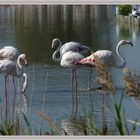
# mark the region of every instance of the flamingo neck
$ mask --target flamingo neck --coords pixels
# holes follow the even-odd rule
[[[114,67],[121,69],[125,67],[126,63],[125,59],[120,55],[120,49],[119,49],[121,45],[122,44],[118,44],[116,48],[116,52],[118,56],[121,60],[121,64],[116,64],[116,66]]]
[[[20,61],[21,59],[20,55],[17,60],[17,65],[21,70],[22,68],[22,66]]]
[[[17,77],[20,77],[23,73],[24,72],[23,68],[21,64],[21,59],[23,59],[19,56],[17,60]]]
[[[57,49],[53,54],[52,58],[53,60],[59,62],[57,61],[61,61],[62,55],[61,57],[60,50],[60,49],[62,45],[62,43],[60,43],[59,47]],[[58,54],[59,52],[59,57],[57,56]]]

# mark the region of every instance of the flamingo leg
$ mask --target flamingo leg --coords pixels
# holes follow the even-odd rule
[[[72,86],[72,117],[74,113],[74,74],[73,69],[71,73]]]
[[[14,92],[13,105],[13,121],[14,119],[14,114],[15,110],[16,98],[16,92],[15,79],[13,75],[12,77],[14,88]]]
[[[103,134],[106,134],[107,128],[106,122],[106,118],[104,106],[105,104],[104,105],[105,95],[102,87],[102,128]]]
[[[74,86],[75,98],[74,97],[75,102],[75,106],[74,115],[74,119],[76,119],[77,113],[78,104],[77,95],[77,80],[76,71],[74,69],[74,83],[75,85]]]
[[[6,74],[5,79],[5,93],[6,107],[6,120],[8,117],[9,106],[8,99],[8,76]]]
[[[92,65],[90,68],[90,72],[88,85],[87,90],[90,90],[91,86],[91,82],[92,74]]]
[[[0,110],[1,122],[3,121],[3,117],[2,108],[2,101],[0,96]]]

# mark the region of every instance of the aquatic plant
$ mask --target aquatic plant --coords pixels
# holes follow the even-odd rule
[[[129,68],[124,68],[123,71],[125,75],[123,79],[124,79],[124,93],[130,95],[130,96],[134,96],[138,97],[140,93],[140,75],[135,72],[135,71],[127,69]]]
[[[108,67],[99,60],[97,56],[96,59],[96,61],[95,66],[97,75],[96,80],[97,83],[100,84],[101,87],[100,90],[97,91],[102,95],[102,132],[105,136],[107,132],[106,116],[104,107],[105,105],[105,100],[104,102],[105,98],[106,90],[111,90],[112,92],[113,93],[114,93],[114,89],[113,85],[112,78],[109,72]]]
[[[73,131],[73,135],[101,135],[103,134],[101,130],[97,127],[96,123],[95,123],[96,121],[94,120],[93,113],[89,112],[91,111],[85,111],[87,110],[83,109],[83,115],[78,115],[76,119],[70,118],[69,121],[69,129],[66,131],[70,131],[70,128],[72,129],[71,131]]]

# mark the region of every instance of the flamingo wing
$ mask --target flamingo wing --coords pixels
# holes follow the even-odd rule
[[[82,54],[86,53],[87,51],[88,53],[89,47],[83,45],[79,43],[72,41],[67,43],[66,43],[62,46],[60,50],[60,54],[62,55],[67,52],[69,51],[78,52]]]
[[[1,60],[7,58],[11,60],[16,60],[18,57],[20,53],[17,48],[15,48],[11,46],[4,46],[4,47],[0,49],[0,58]]]
[[[16,72],[16,66],[14,62],[10,60],[6,59],[2,60],[0,62],[0,73],[11,74],[15,74]]]
[[[100,51],[96,51],[94,54],[95,57],[99,58],[99,59],[103,64],[108,65],[109,65],[109,66],[114,64],[114,56],[112,52],[108,50],[98,50]]]

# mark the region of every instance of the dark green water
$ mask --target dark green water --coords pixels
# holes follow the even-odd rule
[[[29,66],[26,70],[28,77],[28,88],[26,92],[28,96],[28,105],[31,110],[30,114],[32,121],[35,126],[39,126],[39,118],[35,112],[37,111],[41,111],[43,99],[46,89],[46,96],[44,112],[48,115],[60,126],[62,120],[67,118],[71,113],[71,89],[70,70],[63,68],[54,62],[52,59],[53,50],[51,48],[51,43],[54,37],[59,37],[63,43],[74,40],[90,47],[95,51],[101,49],[107,49],[112,50],[115,54],[115,48],[119,40],[124,39],[133,40],[134,48],[125,47],[121,48],[121,53],[125,58],[127,62],[127,67],[136,71],[139,72],[140,66],[139,56],[140,50],[139,43],[140,45],[140,31],[138,26],[133,26],[127,23],[121,24],[116,22],[115,5],[110,6],[104,5],[100,6],[90,5],[24,5],[0,5],[0,46],[11,45],[17,47],[21,52],[26,53],[29,62]],[[101,96],[91,91],[86,92],[79,90],[78,94],[79,108],[79,113],[83,108],[90,109],[89,97],[87,93],[91,93],[92,99],[94,106],[94,111],[99,122],[101,122]],[[126,117],[129,119],[139,118],[140,112],[130,97],[126,97],[124,100],[124,106]],[[79,88],[86,88],[89,74],[89,68],[83,68],[78,70],[78,80]],[[117,88],[122,89],[122,79],[123,75],[122,71],[112,68],[111,71],[114,83]],[[110,130],[115,130],[112,117],[110,112],[107,112],[107,120]],[[111,107],[109,94],[106,97],[106,102],[107,106]],[[96,88],[95,79],[95,74],[93,74],[93,81],[92,86]],[[2,89],[2,93],[4,90],[4,79],[1,79]],[[119,89],[116,99],[119,99],[121,91]],[[48,72],[47,87],[46,86],[46,78]],[[45,123],[45,128],[48,128]],[[139,100],[137,100],[138,104]]]

